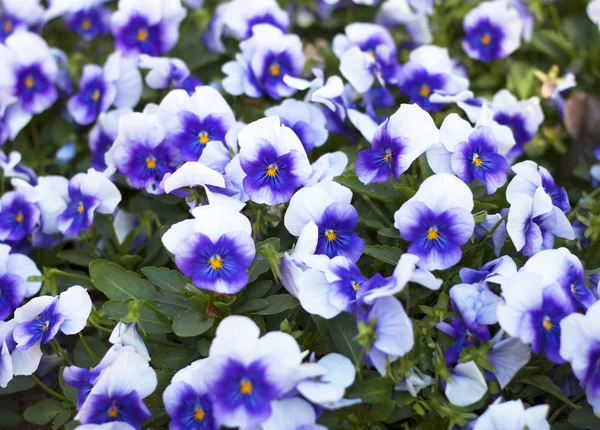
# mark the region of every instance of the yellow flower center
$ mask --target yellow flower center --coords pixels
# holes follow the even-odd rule
[[[31,88],[33,87],[35,82],[33,78],[34,77],[28,76],[25,81],[25,85],[27,88]]]
[[[23,214],[19,212],[16,216],[15,219],[17,223],[22,223],[24,219],[24,218]]]
[[[13,24],[11,20],[7,20],[4,24],[3,28],[6,33],[7,33],[11,32],[13,28]]]
[[[244,394],[251,394],[253,391],[253,386],[251,382],[247,380],[244,379],[240,384],[240,392]]]
[[[111,418],[113,418],[117,417],[119,413],[117,408],[113,406],[113,407],[110,408],[108,412],[108,416]]]
[[[138,41],[143,42],[145,42],[148,38],[149,34],[148,33],[145,29],[140,29],[137,33],[137,37]]]
[[[436,240],[439,238],[439,234],[437,229],[433,227],[427,231],[427,239],[431,241],[432,240]]]
[[[99,90],[95,90],[92,94],[92,99],[95,103],[96,102],[99,100],[100,96],[100,92]]]
[[[358,291],[360,288],[360,284],[359,284],[355,282],[353,282],[352,285],[352,287],[354,291]]]
[[[208,261],[211,269],[215,270],[222,269],[223,265],[222,259],[220,256],[216,255],[214,256],[212,256]]]
[[[419,91],[420,96],[423,97],[429,97],[429,96],[431,93],[431,89],[426,85],[422,85]]]
[[[266,172],[267,176],[271,177],[275,177],[277,174],[278,170],[277,166],[273,165],[269,165]]]
[[[82,214],[84,210],[84,205],[81,203],[79,203],[77,207],[77,212],[80,214]]]
[[[325,234],[326,239],[331,242],[332,241],[334,241],[337,237],[337,235],[334,230],[327,230]]]
[[[467,335],[466,337],[468,342],[470,342],[472,339],[472,334],[468,332],[467,331]]]
[[[204,132],[202,132],[198,134],[198,140],[200,144],[206,145],[209,141],[209,137],[208,133]]]
[[[491,36],[487,33],[485,33],[481,38],[481,43],[485,45],[489,45],[491,42]]]
[[[374,61],[375,60],[377,59],[375,51],[371,50],[369,50],[368,53]]]
[[[49,323],[47,320],[42,327],[42,330],[45,331],[49,328]]]
[[[147,168],[152,169],[154,169],[156,166],[156,160],[152,157],[148,157],[146,160],[146,164]]]
[[[543,322],[543,326],[546,331],[550,331],[552,329],[553,325],[549,317],[545,317]]]
[[[199,407],[194,410],[194,419],[199,421],[203,421],[205,417],[205,412]]]
[[[90,21],[86,19],[87,20],[82,21],[81,26],[82,29],[87,31],[91,29],[92,25]]]
[[[472,159],[472,163],[477,167],[481,167],[483,163],[483,162],[479,156],[478,154],[474,154]]]
[[[383,157],[384,161],[389,163],[392,158],[392,154],[391,151],[387,150]]]
[[[281,70],[280,65],[276,63],[273,63],[269,68],[270,73],[274,76],[279,76],[281,72]]]

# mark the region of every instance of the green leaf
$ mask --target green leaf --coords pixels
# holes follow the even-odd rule
[[[69,419],[71,416],[71,412],[67,410],[63,410],[56,416],[52,423],[52,428],[53,430],[57,430],[61,428]]]
[[[359,346],[355,340],[358,334],[358,330],[356,324],[356,320],[349,314],[343,313],[329,321],[329,330],[337,350],[342,354],[351,359],[354,363],[358,363],[360,359],[360,353]]]
[[[200,357],[200,353],[191,349],[170,347],[166,350],[157,352],[151,356],[151,361],[154,366],[159,368],[172,369],[178,370],[186,366]]]
[[[146,267],[142,269],[143,274],[155,285],[161,289],[170,291],[176,293],[186,292],[186,285],[189,281],[179,272],[175,270],[170,270],[166,268]]]
[[[390,416],[396,407],[395,401],[391,399],[387,399],[383,401],[375,404],[374,405],[371,410],[371,413],[375,419],[379,421],[383,421],[390,417]]]
[[[248,283],[255,281],[259,276],[265,273],[269,270],[269,265],[267,261],[261,255],[257,254],[257,256],[250,266],[249,270],[249,274]]]
[[[0,388],[0,395],[11,394],[27,390],[31,388],[36,385],[35,381],[28,376],[15,376],[8,384],[6,388]]]
[[[568,422],[577,428],[590,429],[600,429],[600,418],[595,415],[591,407],[585,406],[584,408],[572,410],[568,417]]]
[[[264,297],[270,289],[273,283],[272,281],[262,281],[252,285],[248,285],[244,290],[243,298],[244,302],[254,299],[259,299]]]
[[[178,316],[173,319],[173,330],[176,335],[180,337],[191,337],[199,335],[209,330],[213,324],[213,318],[207,318],[206,314],[192,311],[191,312],[187,312]]]
[[[236,311],[237,314],[244,314],[253,313],[262,309],[266,308],[269,304],[266,299],[251,299],[240,306]]]
[[[42,425],[48,424],[52,420],[59,414],[65,410],[59,401],[52,399],[45,399],[32,406],[27,408],[24,413],[24,419],[28,422],[33,424]]]
[[[74,265],[83,267],[88,268],[91,262],[95,261],[95,258],[87,254],[74,250],[66,250],[58,253],[57,256],[61,259],[70,263]]]
[[[135,273],[126,270],[117,264],[111,263],[105,260],[96,260],[90,264],[90,275],[96,288],[105,294],[110,300],[123,300],[132,299],[151,300],[155,297],[156,289],[152,283],[143,279]]]
[[[372,404],[382,402],[391,398],[394,384],[391,380],[379,377],[367,380],[359,386],[355,387],[348,395],[349,398],[360,398],[363,403]]]
[[[400,239],[401,237],[399,232],[397,228],[393,227],[391,228],[387,228],[379,229],[377,232],[378,235],[381,236],[388,238],[395,239]]]
[[[559,399],[571,407],[577,409],[581,407],[575,404],[567,397],[563,395],[559,387],[554,384],[550,378],[544,375],[536,374],[519,380],[519,382],[529,385],[531,385],[542,390]]]
[[[350,175],[348,176],[339,176],[334,179],[335,182],[345,186],[354,192],[388,204],[396,205],[393,197],[395,193],[393,185],[389,181],[384,183],[373,183],[365,186],[355,175]]]
[[[153,309],[146,303],[142,303],[140,307],[140,317],[138,322],[141,329],[146,332],[152,334],[163,334],[170,333],[173,331],[171,322],[164,316],[160,314]]]
[[[299,301],[294,296],[287,294],[276,295],[270,296],[265,299],[269,305],[264,308],[252,313],[259,315],[275,315],[285,311],[293,309],[299,305]]]
[[[402,249],[384,245],[378,245],[374,246],[365,246],[363,253],[383,262],[397,267],[398,261],[402,253]]]
[[[104,303],[103,308],[109,318],[115,320],[121,320],[128,315],[128,303],[131,301],[110,300]]]

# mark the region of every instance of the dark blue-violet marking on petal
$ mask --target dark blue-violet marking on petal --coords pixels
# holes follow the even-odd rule
[[[183,131],[174,135],[172,140],[174,145],[181,151],[182,158],[186,161],[196,161],[200,158],[207,143],[211,141],[221,141],[226,149],[225,136],[228,130],[227,126],[226,119],[216,114],[211,114],[202,119],[197,116],[193,113],[188,111],[182,111],[179,115]]]
[[[110,397],[104,394],[96,394],[89,396],[86,402],[89,402],[89,409],[87,409],[87,413],[81,416],[81,423],[90,424],[100,424],[119,421],[129,423],[137,429],[141,429],[141,423],[151,417],[150,412],[136,391],[125,394],[115,395]]]
[[[20,306],[25,296],[27,286],[25,281],[17,275],[6,273],[0,277],[0,320],[6,320],[16,308]]]
[[[88,369],[75,366],[69,366],[64,369],[63,374],[64,379],[67,384],[77,389],[77,407],[79,410],[87,398],[92,388],[93,388],[95,379],[99,376],[100,371],[88,370]]]
[[[0,208],[0,236],[3,240],[16,241],[23,239],[31,233],[38,222],[40,217],[40,212],[36,205],[27,201],[16,192],[9,192],[4,195]]]
[[[98,6],[89,8],[82,9],[72,14],[66,15],[64,18],[65,22],[70,30],[79,34],[85,40],[91,40],[96,37],[108,34],[110,31],[108,24],[110,17],[110,11],[106,8],[102,6]]]
[[[65,319],[65,316],[55,311],[58,301],[56,298],[37,318],[31,321],[18,324],[14,330],[14,334],[18,343],[17,349],[22,350],[27,350],[38,342],[45,344],[55,337],[62,323]]]
[[[370,150],[363,150],[359,155],[356,164],[356,168],[357,176],[366,184],[374,182],[385,182],[389,177],[390,173],[397,179],[402,172],[401,169],[400,158],[405,151],[402,137],[391,137],[387,131],[388,120],[378,128],[373,138],[372,147]]]
[[[192,429],[195,430],[218,430],[214,416],[212,402],[207,394],[197,394],[189,384],[178,384],[178,397],[179,401],[175,407],[175,409],[171,414],[171,421],[169,425],[169,429],[178,430]]]
[[[353,231],[358,223],[358,214],[356,210],[352,205],[343,203],[332,203],[324,212],[318,224],[318,241],[316,251],[317,254],[324,254],[332,258],[338,256],[343,256],[353,261],[358,260],[364,249],[364,241]]]
[[[30,65],[23,66],[17,71],[15,91],[15,95],[20,99],[24,110],[29,113],[34,114],[41,112],[52,104],[58,96],[57,91],[50,79],[45,75],[41,67],[37,62]],[[45,102],[42,107],[36,102],[39,97],[43,97]]]
[[[165,52],[164,45],[163,27],[160,22],[151,26],[145,17],[136,14],[131,16],[128,23],[115,36],[115,44],[118,49],[128,53],[133,52],[142,53],[154,56]]]
[[[489,62],[495,59],[501,58],[502,52],[502,45],[506,36],[503,29],[491,22],[490,18],[482,18],[477,23],[477,24],[465,30],[465,41],[469,44],[470,48],[478,53],[478,57],[483,61]]]
[[[161,144],[154,148],[149,148],[137,142],[132,142],[129,148],[130,158],[128,164],[122,168],[122,172],[128,176],[132,185],[138,189],[144,188],[148,185],[158,185],[166,173],[171,173],[175,170],[172,166],[172,159],[169,144],[165,139]]]
[[[434,112],[440,110],[444,105],[440,103],[433,103],[429,101],[431,95],[437,90],[444,90],[448,81],[448,77],[443,74],[431,74],[425,69],[421,67],[415,70],[412,70],[410,76],[407,76],[400,86],[400,90],[410,98],[410,103],[414,103],[418,105],[426,111]]]

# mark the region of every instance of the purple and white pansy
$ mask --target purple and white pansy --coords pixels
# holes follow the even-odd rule
[[[33,282],[27,281],[30,276],[40,277],[41,273],[32,259],[25,255],[13,252],[8,245],[0,244],[0,320],[6,320],[12,313],[16,309],[20,306],[25,298],[31,297],[38,293],[41,287],[41,282],[37,281]]]
[[[0,43],[4,43],[7,38],[12,34],[18,31],[25,31],[42,23],[44,16],[44,7],[40,4],[40,0],[4,0],[2,4],[2,9],[0,12]]]

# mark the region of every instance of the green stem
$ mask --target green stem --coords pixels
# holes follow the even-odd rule
[[[94,362],[98,362],[99,361],[99,357],[93,352],[87,343],[85,339],[81,333],[79,333],[79,336],[84,347],[88,353],[90,357]]]
[[[55,352],[59,357],[63,363],[63,364],[68,365],[74,365],[68,356],[68,354],[57,341],[56,339],[51,339],[50,343]]]
[[[569,405],[565,403],[562,404],[562,405],[555,410],[549,419],[549,423],[553,423],[558,417]],[[573,402],[577,401],[583,397],[584,393],[580,393],[582,394],[579,394],[573,398]]]
[[[69,399],[61,394],[53,390],[44,384],[38,377],[33,374],[32,373],[31,377],[41,388],[58,399],[62,401],[69,401]]]
[[[85,280],[87,282],[92,282],[91,278],[85,275],[81,275],[73,273],[67,272],[54,268],[49,271],[50,276],[51,275],[55,274],[73,278]]]

